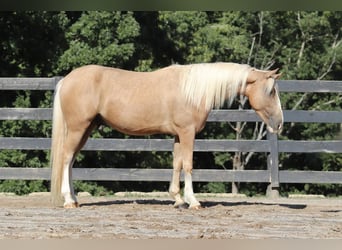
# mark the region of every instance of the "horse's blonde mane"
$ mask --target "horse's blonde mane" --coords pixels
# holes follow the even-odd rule
[[[249,72],[251,68],[249,65],[238,64],[234,63],[205,63],[201,64],[194,64],[185,66],[181,82],[181,87],[187,101],[198,109],[203,101],[205,102],[205,110],[222,107],[226,99],[229,105],[231,105],[239,90],[244,90]]]

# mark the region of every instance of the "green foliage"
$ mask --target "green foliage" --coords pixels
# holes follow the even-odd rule
[[[163,30],[165,34],[165,39],[167,39],[167,44],[166,49],[173,53],[172,60],[179,63],[185,63],[187,55],[189,55],[191,49],[195,44],[195,34],[204,26],[208,23],[208,18],[206,12],[186,11],[179,12],[161,12],[159,15],[159,28]]]
[[[23,195],[28,194],[32,192],[46,192],[48,191],[47,187],[47,183],[44,181],[39,180],[35,181],[12,180],[3,180],[5,181],[0,181],[0,192],[5,192],[14,193],[18,195]]]
[[[210,182],[201,187],[201,192],[214,193],[226,193],[227,191],[227,184],[220,182]]]
[[[0,75],[6,77],[64,75],[74,68],[91,63],[142,71],[149,71],[174,63],[188,63],[226,61],[249,64],[258,68],[265,69],[279,67],[282,74],[282,79],[317,79],[338,80],[342,79],[342,12],[311,11],[299,12],[292,11],[272,12],[268,11],[250,12],[233,11],[221,12],[182,11],[178,12],[124,12],[89,11],[85,12],[0,12]],[[76,157],[75,167],[113,167],[172,168],[172,154],[164,152],[100,152],[83,152]],[[323,110],[341,110],[342,104],[341,94],[329,93],[281,93],[283,109]],[[340,154],[281,154],[280,159],[283,169],[301,169],[308,170],[341,171],[342,162]],[[293,140],[314,140],[341,139],[341,125],[336,124],[297,123],[299,124],[285,124],[281,138]],[[52,91],[2,91],[0,101],[1,107],[52,107]],[[111,182],[86,182],[76,181],[76,191],[87,191],[96,195],[125,190],[167,190],[167,183]],[[0,136],[9,137],[51,137],[51,121],[0,121]],[[49,167],[49,151],[1,150],[0,155],[0,167]],[[237,134],[235,129],[239,124],[209,123],[197,138],[234,139],[238,137],[244,139],[254,138],[259,125],[251,124],[244,124],[242,134]],[[194,168],[207,168],[232,169],[234,153],[194,153]],[[340,185],[313,185],[281,184],[282,193],[296,192],[321,193],[329,195],[341,195]],[[47,189],[44,181],[9,181],[0,182],[0,189],[19,194],[25,194],[31,191],[43,191]],[[251,154],[247,162],[247,154],[242,154],[241,158],[246,169],[266,169],[266,154]],[[230,188],[228,183],[194,183],[196,191],[209,192],[229,192]],[[100,126],[91,136],[98,138],[128,138],[106,126]],[[265,184],[241,183],[240,190],[249,195],[264,193]],[[233,108],[249,108],[247,101],[245,105],[239,100],[233,104]]]
[[[12,77],[19,76],[52,76],[52,69],[56,66],[56,62],[64,46],[64,30],[67,23],[67,18],[64,12],[2,12],[0,15],[0,52],[1,56],[0,65],[0,72],[1,76],[8,76]]]
[[[245,30],[240,28],[235,20],[238,18],[236,12],[231,13],[224,13],[222,17],[218,17],[214,22],[202,27],[194,35],[193,41],[194,45],[190,47],[190,54],[188,58],[188,62],[203,62],[222,61],[243,62],[248,57],[249,49],[249,40],[248,42],[249,35]]]
[[[135,20],[131,12],[126,13],[116,12],[90,11],[82,14],[78,20],[72,24],[65,34],[69,47],[62,55],[59,60],[58,72],[67,72],[77,67],[88,64],[97,64],[120,67],[124,67],[132,57],[134,53],[135,47],[134,43],[135,39],[139,34],[139,25]]]
[[[105,187],[97,185],[96,183],[88,181],[74,181],[73,183],[75,192],[76,194],[79,192],[87,192],[91,194],[91,195],[98,196],[110,195],[114,193],[113,192],[109,190],[108,191]]]

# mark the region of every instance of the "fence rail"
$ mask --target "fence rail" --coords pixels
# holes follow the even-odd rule
[[[342,171],[313,171],[279,170],[278,155],[283,152],[290,153],[314,153],[318,152],[329,153],[342,153],[342,141],[338,140],[322,141],[301,141],[279,140],[276,135],[268,135],[266,140],[196,140],[194,152],[264,152],[268,153],[268,170],[230,170],[194,169],[193,176],[193,181],[210,182],[255,182],[270,183],[269,190],[277,192],[280,183],[331,183],[342,184]],[[122,168],[128,166],[115,166],[115,168],[73,168],[74,180],[119,181],[170,181],[172,171],[168,165],[161,169],[148,169]],[[126,151],[172,151],[173,140],[167,139],[89,139],[83,150]],[[342,81],[302,81],[292,80],[290,81],[278,81],[280,92],[295,92],[342,93]],[[342,111],[284,110],[284,122],[323,123],[342,123]],[[60,77],[52,78],[0,78],[0,90],[34,90],[45,91],[54,89]],[[0,111],[0,120],[52,120],[52,108],[14,108],[2,107]],[[44,138],[0,137],[0,150],[8,149],[33,150],[50,150],[51,138]],[[208,122],[260,122],[260,119],[253,110],[212,110],[208,118]],[[45,168],[4,168],[0,167],[0,179],[50,180],[50,170]]]
[[[173,151],[173,139],[94,139],[90,138],[82,150],[87,151],[162,151]],[[195,142],[194,151],[199,152],[270,152],[271,146],[268,140],[241,140],[197,139]],[[300,141],[279,141],[278,142],[278,153],[315,153],[319,152],[332,153],[342,153],[342,141],[338,140],[332,141],[310,141],[306,140]],[[49,150],[51,142],[50,138],[32,138],[19,137],[15,138],[0,138],[0,149],[37,150]]]

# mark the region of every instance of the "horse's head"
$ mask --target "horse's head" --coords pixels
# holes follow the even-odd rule
[[[263,121],[267,124],[267,129],[272,133],[280,133],[283,125],[283,114],[277,88],[276,82],[275,80],[280,77],[281,74],[277,74],[278,69],[271,71],[262,71],[253,69],[249,73],[246,86],[245,93],[249,100],[250,104]]]

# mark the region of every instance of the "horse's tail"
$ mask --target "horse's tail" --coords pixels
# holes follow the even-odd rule
[[[60,90],[63,80],[62,80],[57,84],[55,93],[53,106],[52,141],[51,147],[50,164],[52,169],[51,178],[51,190],[52,200],[55,205],[62,203],[62,198],[61,191],[63,172],[63,154],[64,140],[66,133],[66,129],[64,117],[61,109],[60,98]]]

